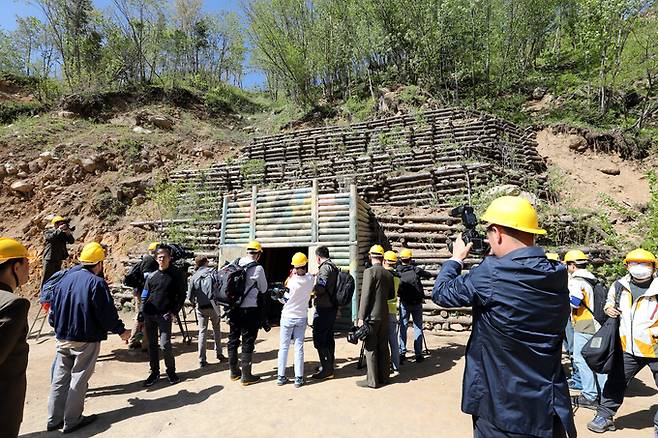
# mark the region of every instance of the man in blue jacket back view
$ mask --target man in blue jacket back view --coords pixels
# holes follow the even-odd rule
[[[97,419],[95,415],[83,416],[84,402],[89,380],[93,373],[100,348],[100,342],[107,339],[108,331],[117,334],[127,343],[131,333],[119,318],[106,281],[102,278],[105,249],[95,241],[84,246],[79,258],[80,264],[67,272],[54,289],[49,316],[49,323],[54,327],[56,342],[56,354],[48,403],[48,432],[63,428],[63,433],[73,432]]]
[[[487,238],[492,250],[481,264],[462,277],[461,270],[472,244],[466,245],[460,237],[455,242],[451,259],[444,264],[433,289],[433,302],[444,307],[473,306],[473,328],[466,350],[466,364],[463,383],[462,411],[472,415],[475,438],[520,437],[575,437],[576,433],[565,372],[561,364],[561,348],[565,324],[570,312],[567,269],[559,263],[547,259],[543,249],[534,246],[535,235],[547,233],[539,227],[536,211],[528,201],[520,197],[504,196],[493,201],[481,219],[487,224]]]

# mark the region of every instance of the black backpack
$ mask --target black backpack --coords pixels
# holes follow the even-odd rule
[[[213,290],[213,300],[218,304],[232,309],[240,306],[244,298],[249,292],[249,290],[245,290],[247,277],[246,273],[249,268],[258,264],[258,262],[254,261],[244,266],[239,266],[239,259],[236,259],[235,261],[226,265],[217,271],[216,280],[216,286]],[[250,289],[256,286],[255,282]]]
[[[424,295],[423,288],[414,266],[410,265],[398,267],[398,271],[400,278],[400,282],[398,290],[398,296],[403,303],[410,305],[415,305],[423,303],[424,299]]]
[[[125,276],[123,282],[124,285],[133,288],[142,289],[144,285],[144,277],[141,268],[142,263],[141,261],[135,264],[131,269]]]
[[[623,363],[623,353],[619,333],[620,317],[614,318],[608,318],[602,326],[582,348],[581,353],[588,366],[593,372],[601,374],[609,374],[619,363]],[[620,283],[615,282],[615,307],[618,308],[622,287]]]
[[[589,283],[593,289],[594,302],[592,308],[585,306],[587,310],[591,313],[596,321],[602,326],[609,317],[604,311],[604,307],[607,299],[608,289],[604,283],[599,278],[591,279],[579,277],[583,279]]]
[[[352,275],[348,271],[339,270],[338,273],[335,291],[335,295],[330,296],[332,301],[335,306],[340,307],[350,305],[355,291],[355,281]]]

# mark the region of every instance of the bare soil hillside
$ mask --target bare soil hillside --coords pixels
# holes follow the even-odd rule
[[[129,226],[130,218],[147,216],[154,207],[148,203],[147,194],[159,178],[178,167],[203,167],[233,154],[244,142],[239,118],[231,116],[211,118],[196,111],[165,104],[152,104],[108,114],[103,119],[91,120],[79,117],[69,110],[60,110],[31,117],[24,117],[9,125],[0,126],[0,204],[0,235],[16,237],[25,243],[38,258],[43,250],[42,232],[52,216],[56,214],[71,218],[75,230],[76,244],[71,247],[74,256],[85,242],[95,240],[110,245],[111,259],[107,271],[111,282],[123,274],[115,269],[122,257],[152,237]],[[24,291],[34,293],[40,275],[40,263],[34,263],[32,279]]]
[[[644,205],[649,199],[649,187],[646,178],[646,172],[651,169],[655,169],[658,161],[655,157],[650,157],[644,160],[624,160],[615,154],[593,151],[582,146],[584,138],[572,134],[554,133],[550,128],[537,132],[538,152],[547,159],[549,165],[555,166],[564,177],[564,182],[560,189],[575,206],[595,210],[601,206],[601,193],[608,194],[617,201],[632,207]]]

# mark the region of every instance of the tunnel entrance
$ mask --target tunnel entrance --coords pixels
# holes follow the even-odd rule
[[[300,252],[308,256],[309,247],[302,247],[265,248],[262,257],[260,261],[265,271],[269,286],[275,283],[283,283],[288,277],[291,271],[291,259],[295,253]],[[269,306],[268,313],[268,317],[271,323],[278,325],[283,305],[278,301],[271,300],[268,295],[268,302]]]

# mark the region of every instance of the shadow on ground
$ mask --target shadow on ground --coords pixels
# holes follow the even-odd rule
[[[658,405],[653,405],[649,408],[622,416],[615,419],[615,424],[618,429],[633,429],[638,430],[650,427],[653,423],[653,418],[658,408]]]
[[[188,405],[200,403],[206,400],[212,395],[217,393],[224,388],[220,385],[216,385],[202,390],[196,393],[182,389],[175,394],[152,400],[148,399],[132,398],[128,399],[129,406],[99,414],[98,420],[92,424],[75,432],[71,433],[70,437],[89,437],[97,435],[107,431],[115,424],[125,420],[130,420],[145,414],[149,414],[177,409]],[[60,432],[36,432],[20,436],[23,438],[29,438],[60,435]]]

